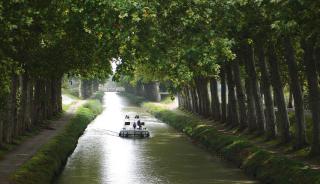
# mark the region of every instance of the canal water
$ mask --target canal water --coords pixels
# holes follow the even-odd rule
[[[210,154],[192,143],[192,141],[166,124],[158,120],[154,117],[140,108],[132,104],[124,97],[120,96],[116,93],[106,93],[104,97],[104,111],[89,125],[84,134],[79,140],[77,147],[74,152],[69,158],[67,163],[62,173],[57,180],[55,184],[128,184],[132,183],[139,184],[241,184],[258,183],[244,176],[242,171],[230,164]],[[114,132],[118,132],[123,126],[124,122],[124,118],[127,113],[132,118],[138,113],[142,121],[146,121],[146,126],[151,133],[151,137],[147,139],[131,139],[118,137]]]

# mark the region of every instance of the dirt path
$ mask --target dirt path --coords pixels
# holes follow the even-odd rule
[[[43,144],[47,142],[53,137],[59,133],[70,120],[74,116],[75,112],[79,107],[85,103],[85,101],[79,101],[72,105],[67,111],[67,112],[62,115],[62,117],[57,120],[50,121],[48,128],[44,129],[38,134],[34,136],[29,138],[16,147],[4,156],[4,157],[0,162],[0,184],[9,184],[8,177],[18,168],[25,162],[32,157]]]

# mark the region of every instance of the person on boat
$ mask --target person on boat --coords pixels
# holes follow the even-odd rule
[[[127,115],[126,114],[125,119],[129,119],[129,116]]]
[[[137,124],[139,129],[141,129],[141,123],[140,119],[138,119]]]
[[[133,123],[133,128],[136,129],[136,122]]]

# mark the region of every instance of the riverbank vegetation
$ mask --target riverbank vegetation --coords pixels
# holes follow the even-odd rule
[[[214,154],[218,154],[244,170],[249,175],[257,179],[263,183],[286,184],[315,183],[320,183],[320,174],[317,169],[313,169],[309,166],[301,162],[290,159],[285,156],[278,155],[258,147],[251,143],[248,139],[218,131],[212,123],[191,114],[188,114],[178,110],[174,111],[166,109],[158,105],[151,103],[145,103],[141,105],[156,117],[188,135],[194,140],[203,145]]]
[[[88,102],[78,109],[75,115],[71,120],[66,126],[64,130],[47,143],[42,146],[32,158],[25,163],[11,176],[10,181],[13,184],[47,184],[51,183],[54,179],[61,171],[66,162],[68,157],[73,151],[76,147],[79,138],[82,134],[88,125],[98,114],[102,112],[102,103],[98,100],[89,100]]]

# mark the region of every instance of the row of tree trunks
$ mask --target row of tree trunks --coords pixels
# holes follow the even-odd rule
[[[27,131],[29,131],[34,127],[38,126],[45,120],[49,119],[57,114],[62,112],[61,82],[61,77],[57,77],[48,79],[34,78],[30,77],[26,71],[20,76],[16,75],[12,75],[9,93],[6,100],[5,106],[1,107],[0,138],[0,144],[7,143],[12,143],[13,139],[23,134]]]
[[[140,82],[139,81],[136,85],[136,95],[141,96],[145,96],[146,95],[145,92],[144,85]]]
[[[128,84],[124,86],[126,92],[134,94],[140,96],[142,96],[151,101],[157,102],[161,101],[160,88],[159,89],[160,83],[156,81],[154,81],[147,83],[137,82],[136,86],[131,86],[133,85]]]
[[[266,121],[265,118],[263,105],[259,86],[254,62],[254,51],[252,45],[246,44],[244,45],[244,49],[245,65],[246,71],[249,77],[249,82],[251,87],[251,91],[254,98],[255,107],[257,119],[257,129],[259,134],[261,134],[264,132],[265,128]]]
[[[207,88],[207,81],[202,78],[198,78],[194,79],[194,84],[183,90],[179,97],[182,98],[180,105],[185,109],[206,117],[208,116],[208,110],[213,119],[229,125],[237,126],[241,130],[248,128],[249,132],[258,132],[260,135],[265,134],[268,140],[272,139],[279,135],[282,142],[286,143],[292,140],[289,129],[290,124],[287,107],[285,99],[282,79],[280,73],[280,62],[284,61],[288,68],[290,93],[291,100],[294,104],[295,114],[295,120],[294,149],[300,149],[307,145],[306,133],[305,110],[303,96],[303,86],[299,76],[299,71],[293,41],[290,37],[284,36],[280,43],[270,42],[265,42],[260,38],[256,39],[254,44],[245,44],[241,49],[236,51],[237,57],[232,63],[224,62],[221,67],[219,76],[221,87],[219,91],[218,85],[218,81],[215,77],[210,79],[210,92]],[[311,155],[316,155],[320,153],[320,90],[319,86],[320,66],[320,58],[319,49],[313,36],[301,42],[303,50],[303,62],[306,74],[308,86],[309,107],[312,113],[313,125],[313,132],[311,148]],[[241,67],[245,68],[245,81],[242,81]],[[278,54],[278,50],[283,52],[283,59]],[[208,95],[211,95],[211,104],[208,105],[209,100]],[[258,75],[257,71],[260,71],[261,79],[258,79]],[[221,104],[219,97],[219,92],[221,93]],[[256,72],[256,64],[259,68]]]
[[[265,54],[261,40],[257,40],[256,47],[258,59],[258,63],[261,73],[261,89],[264,97],[265,107],[266,131],[267,139],[271,139],[275,137],[276,135],[275,127],[275,123],[276,119],[275,114],[273,101],[271,84],[269,78],[269,73],[265,57]]]
[[[305,116],[305,112],[304,107],[302,90],[298,74],[298,68],[297,63],[295,57],[295,52],[293,48],[291,39],[290,38],[286,36],[284,39],[283,44],[284,44],[285,52],[284,56],[285,56],[288,67],[289,74],[290,78],[290,98],[292,98],[292,94],[294,99],[295,115],[296,125],[295,123],[296,128],[295,143],[295,148],[298,149],[304,147],[306,144],[306,137]],[[289,102],[290,104],[290,99]]]
[[[289,125],[290,125],[287,108],[285,101],[283,90],[282,81],[280,76],[279,63],[275,51],[275,47],[274,43],[269,43],[268,54],[269,55],[268,59],[270,67],[271,81],[274,90],[274,94],[277,104],[277,109],[278,107],[277,115],[278,119],[277,121],[280,133],[280,135],[282,142],[286,143],[286,142],[290,141]]]
[[[196,80],[195,78],[195,83],[197,91],[199,103],[199,114],[204,116],[205,117],[209,117],[210,115],[210,105],[208,89],[208,80],[204,78],[197,78]]]
[[[234,80],[236,88],[237,99],[238,103],[239,115],[239,122],[240,126],[239,127],[241,131],[247,127],[247,122],[246,101],[246,97],[244,93],[243,88],[241,81],[240,68],[239,59],[237,58],[232,64],[233,71],[234,75]]]
[[[79,92],[81,93],[79,93],[81,98],[86,99],[92,96],[94,92],[98,91],[99,89],[99,82],[96,80],[92,80],[82,79],[80,83]],[[135,92],[134,88],[131,88],[133,89],[129,89],[132,90],[134,92]],[[129,90],[127,86],[126,90]]]
[[[159,87],[159,82],[150,82],[146,84],[144,84],[144,95],[148,100],[157,102],[161,101],[161,99]]]

